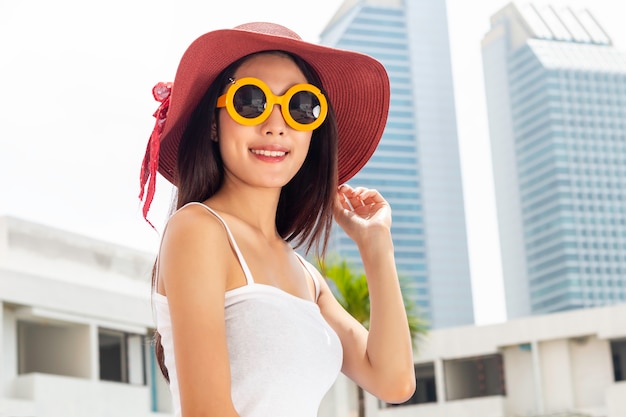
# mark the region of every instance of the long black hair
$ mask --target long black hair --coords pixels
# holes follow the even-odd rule
[[[276,215],[276,227],[280,236],[297,248],[303,247],[307,253],[314,248],[318,257],[324,257],[332,224],[333,207],[337,186],[337,151],[338,135],[335,115],[328,97],[329,107],[327,117],[320,127],[313,131],[310,145],[306,159],[298,172],[281,190]],[[243,63],[252,56],[268,53],[288,56],[301,70],[308,82],[324,91],[319,77],[311,66],[296,55],[280,51],[266,51],[244,57],[234,62],[221,72],[209,88],[193,112],[181,139],[178,152],[177,174],[177,196],[175,210],[190,202],[203,202],[215,194],[221,188],[224,178],[224,168],[219,149],[219,144],[211,138],[212,125],[219,128],[219,119],[216,107],[217,99],[229,84],[229,80]],[[162,374],[169,381],[159,333],[155,331],[155,352]],[[156,262],[152,277],[152,286],[156,287]]]

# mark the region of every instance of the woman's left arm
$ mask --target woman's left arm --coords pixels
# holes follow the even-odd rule
[[[367,279],[370,297],[370,313],[369,332],[340,306],[325,283],[318,303],[324,315],[341,339],[344,351],[343,372],[367,391],[384,401],[394,403],[406,401],[415,391],[415,379],[411,336],[396,269],[391,234],[391,209],[383,197],[375,190],[350,187],[343,184],[338,190],[334,213],[335,220],[358,246]]]

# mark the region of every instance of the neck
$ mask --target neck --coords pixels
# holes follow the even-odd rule
[[[247,187],[243,189],[239,187],[234,188],[225,183],[219,191],[206,202],[215,209],[238,218],[252,227],[257,229],[269,239],[275,239],[278,235],[276,228],[276,215],[281,188],[259,188]]]

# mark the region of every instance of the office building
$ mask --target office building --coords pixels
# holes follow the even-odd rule
[[[625,301],[626,281],[626,120],[626,55],[614,47],[609,36],[589,11],[570,8],[511,3],[491,17],[491,28],[482,41],[483,62],[491,141],[507,313],[509,318],[617,303]]]
[[[388,123],[378,148],[371,160],[350,183],[354,185],[378,189],[390,203],[393,211],[392,229],[398,272],[409,280],[411,288],[410,295],[417,303],[421,312],[433,329],[474,323],[474,321],[456,121],[447,26],[446,5],[444,0],[346,0],[321,34],[321,44],[367,53],[380,61],[389,73],[391,88],[391,102]],[[361,265],[356,246],[343,233],[337,232],[330,248],[356,265]]]

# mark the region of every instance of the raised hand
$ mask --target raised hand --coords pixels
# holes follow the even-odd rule
[[[334,216],[335,220],[353,240],[359,244],[364,242],[364,239],[373,238],[376,233],[385,232],[389,233],[391,222],[391,209],[388,203],[377,190],[360,187],[353,188],[346,184],[338,187],[334,210]]]

